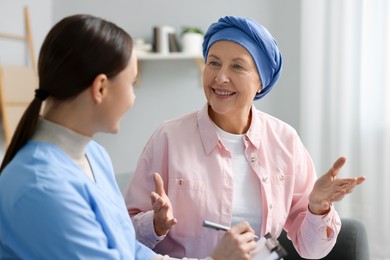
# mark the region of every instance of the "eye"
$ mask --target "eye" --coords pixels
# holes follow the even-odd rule
[[[208,63],[209,66],[216,67],[220,66],[220,63],[219,62],[214,60],[210,60]]]
[[[234,63],[232,67],[234,67],[232,68],[239,70],[244,68],[240,65],[241,64],[236,63],[235,64]]]

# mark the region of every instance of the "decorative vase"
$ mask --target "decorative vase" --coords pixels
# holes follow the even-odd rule
[[[202,51],[203,35],[199,33],[189,32],[187,32],[183,34],[182,39],[182,52],[185,53],[191,54],[202,55]]]

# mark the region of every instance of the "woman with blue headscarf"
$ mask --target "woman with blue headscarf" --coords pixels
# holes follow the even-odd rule
[[[303,258],[320,258],[329,253],[335,243],[341,224],[332,202],[340,200],[358,184],[364,181],[364,177],[341,179],[335,177],[345,162],[345,158],[339,158],[328,172],[317,180],[315,169],[311,158],[294,129],[282,121],[256,109],[252,102],[263,97],[272,89],[280,76],[282,65],[282,58],[275,40],[265,28],[253,20],[240,17],[226,16],[210,26],[204,38],[203,49],[205,64],[203,83],[207,104],[200,110],[163,123],[150,138],[139,160],[136,170],[125,194],[127,207],[136,229],[138,239],[159,253],[175,256],[203,257],[208,255],[223,233],[199,227],[204,219],[230,226],[245,220],[249,222],[257,235],[262,236],[269,232],[277,238],[284,228]],[[152,192],[152,206],[149,196],[155,180],[158,193]],[[161,173],[161,179],[154,172]]]

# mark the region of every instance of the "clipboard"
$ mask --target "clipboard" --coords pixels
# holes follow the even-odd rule
[[[256,249],[250,253],[251,257],[252,260],[278,260],[283,259],[283,257],[287,256],[287,252],[279,242],[277,239],[273,238],[271,234],[269,233],[268,233],[262,237],[257,241],[256,245]]]

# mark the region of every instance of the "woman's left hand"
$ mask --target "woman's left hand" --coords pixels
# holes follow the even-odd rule
[[[154,227],[155,231],[158,236],[165,235],[177,222],[176,218],[174,218],[173,213],[171,202],[165,192],[163,185],[163,181],[159,173],[154,172],[153,177],[155,184],[155,192],[151,192],[151,198],[154,214],[153,218],[154,222]]]
[[[346,161],[346,157],[339,157],[328,172],[321,176],[316,182],[314,186],[312,191],[309,196],[309,210],[314,214],[319,215],[323,215],[327,213],[330,209],[331,203],[335,201],[339,201],[343,199],[345,195],[351,193],[355,187],[365,181],[365,177],[361,176],[356,178],[336,178],[340,170]]]

